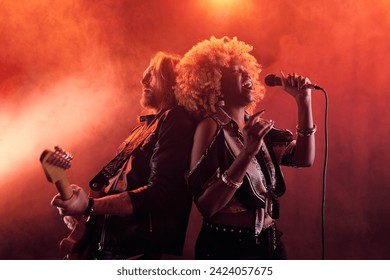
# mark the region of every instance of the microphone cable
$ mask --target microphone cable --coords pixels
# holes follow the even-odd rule
[[[325,145],[324,158],[322,180],[322,192],[321,213],[321,244],[322,250],[321,257],[323,261],[325,258],[325,206],[326,198],[327,176],[328,154],[328,95],[326,91],[318,85],[314,84],[310,84],[309,87],[314,90],[320,90],[324,94],[325,98],[325,104],[324,127]],[[270,74],[265,77],[265,84],[272,87],[275,86],[281,86],[282,82],[281,78],[273,74]]]
[[[323,261],[325,258],[325,209],[327,180],[327,176],[328,154],[328,94],[323,88],[319,87],[317,88],[324,94],[325,98],[325,102],[324,125],[324,142],[325,140],[324,157],[323,169],[322,180],[322,190],[321,213],[321,246],[322,250],[321,257]]]

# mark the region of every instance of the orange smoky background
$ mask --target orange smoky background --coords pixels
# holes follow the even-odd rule
[[[62,257],[57,244],[68,232],[50,201],[56,193],[55,187],[47,182],[39,162],[40,152],[57,144],[72,153],[74,157],[68,176],[70,181],[87,188],[89,181],[114,154],[116,149],[136,123],[136,117],[141,114],[139,79],[154,53],[161,50],[183,54],[194,44],[211,36],[234,36],[254,46],[253,53],[263,67],[262,78],[269,73],[296,72],[306,76],[327,90],[329,97],[329,154],[326,201],[326,257],[330,259],[390,259],[389,242],[390,225],[385,222],[390,216],[388,200],[390,193],[388,138],[389,116],[388,66],[390,62],[390,0],[270,1],[197,0],[183,1],[164,0],[146,1],[136,0],[96,1],[2,0],[0,4],[0,177],[0,259],[57,259]],[[288,189],[282,201],[280,226],[291,259],[317,259],[321,257],[321,212],[322,178],[325,145],[324,124],[325,97],[319,92],[313,92],[314,117],[317,124],[317,157],[313,168],[295,170],[284,168]],[[278,88],[267,88],[268,93],[258,109],[266,109],[266,117],[275,120],[278,126],[294,130],[296,122],[296,104]],[[199,215],[193,210],[183,258],[192,258],[193,246],[200,221]]]

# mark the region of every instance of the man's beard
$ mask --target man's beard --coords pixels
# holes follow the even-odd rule
[[[155,109],[157,106],[154,96],[152,95],[146,97],[144,94],[141,99],[141,106],[147,109]]]

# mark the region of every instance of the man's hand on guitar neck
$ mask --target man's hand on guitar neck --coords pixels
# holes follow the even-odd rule
[[[84,215],[90,215],[91,213],[86,214],[86,211],[89,205],[89,197],[87,193],[80,187],[74,184],[70,185],[72,189],[73,193],[71,198],[67,200],[63,200],[60,194],[58,194],[52,199],[51,204],[57,208],[61,216],[71,216],[77,220]],[[106,196],[93,199],[93,211],[92,215],[102,215],[106,214],[115,215],[133,215],[133,204],[128,192],[121,192],[123,193],[114,194]],[[147,190],[148,186],[144,186],[130,192],[138,193]],[[66,225],[68,223],[65,221]]]
[[[71,186],[73,191],[73,194],[71,198],[67,200],[62,200],[61,196],[62,195],[58,194],[52,199],[51,204],[57,207],[61,216],[79,216],[84,215],[88,206],[89,197],[87,193],[80,187],[76,185],[72,184]]]

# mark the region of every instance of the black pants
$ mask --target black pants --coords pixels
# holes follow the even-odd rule
[[[235,260],[255,259],[264,260],[269,259],[274,260],[281,259],[287,259],[287,255],[284,247],[280,239],[282,233],[277,229],[275,224],[263,230],[259,236],[255,237],[254,229],[249,229],[223,225],[212,224],[204,221],[202,227],[196,242],[195,253],[195,259],[204,259]]]
[[[125,254],[117,254],[110,251],[101,251],[103,252],[98,252],[94,254],[94,259],[99,260],[124,260],[128,259],[137,260],[159,260],[163,257],[161,253],[146,253],[134,256],[130,256]]]

